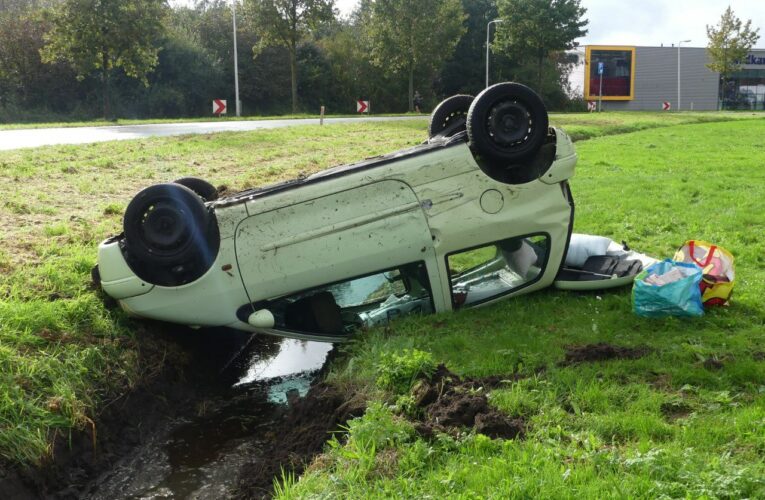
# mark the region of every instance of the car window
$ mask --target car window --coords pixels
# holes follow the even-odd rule
[[[430,284],[424,262],[419,262],[315,288],[269,301],[267,307],[275,317],[275,328],[321,335],[349,334],[360,328],[385,324],[393,319],[413,314],[428,314],[434,311]]]
[[[542,274],[546,265],[549,248],[549,237],[545,235],[533,235],[530,236],[510,238],[472,249],[451,254],[447,256],[453,307],[457,308],[478,304],[511,292],[536,281]]]

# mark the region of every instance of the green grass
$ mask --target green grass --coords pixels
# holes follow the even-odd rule
[[[44,122],[0,123],[0,130],[9,130],[47,128],[97,127],[173,123],[208,122],[218,122],[262,120],[309,119],[319,119],[319,114],[300,113],[296,114],[259,116],[244,116],[238,117],[225,115],[219,118],[211,116],[201,117],[175,118],[123,119],[110,120],[98,119],[86,121]],[[399,114],[389,113],[370,115],[376,117],[411,116],[418,116],[419,114],[413,113]],[[357,114],[326,114],[325,118],[352,117],[368,116]]]
[[[551,123],[564,129],[575,141],[594,138],[606,135],[623,134],[643,130],[687,124],[707,123],[754,119],[761,119],[765,117],[765,112],[691,112],[669,113],[639,112],[608,112],[606,113],[586,113],[550,114]]]
[[[532,371],[545,364],[549,371],[491,396],[494,403],[510,412],[525,412],[532,420],[533,435],[523,443],[489,443],[477,437],[434,445],[411,437],[406,422],[382,408],[357,425],[373,435],[383,419],[398,430],[394,448],[384,443],[366,455],[381,463],[406,467],[387,479],[402,487],[401,491],[443,492],[471,481],[470,466],[484,454],[509,465],[497,468],[496,475],[527,465],[556,476],[552,483],[567,486],[572,480],[595,491],[607,477],[651,467],[692,475],[705,463],[714,463],[719,474],[761,472],[763,406],[758,388],[765,372],[749,353],[762,344],[762,207],[763,166],[755,161],[765,120],[666,127],[578,143],[580,166],[572,187],[579,203],[577,229],[626,239],[655,255],[667,255],[687,237],[706,237],[730,248],[738,257],[739,282],[733,307],[696,321],[650,322],[631,317],[626,292],[593,297],[544,292],[488,309],[395,324],[393,336],[379,330],[350,347],[351,368],[336,368],[335,381],[373,387],[380,355],[417,347],[465,375]],[[141,325],[104,306],[88,281],[99,241],[120,229],[122,212],[133,195],[147,185],[192,175],[235,190],[279,181],[421,142],[425,135],[426,120],[318,126],[18,150],[0,153],[0,402],[0,457],[11,464],[37,464],[50,457],[54,436],[68,436],[72,429],[91,430],[100,406],[158,371],[160,364],[146,366],[138,352],[150,336],[135,334]],[[642,360],[575,369],[555,368],[566,343],[597,340],[628,344],[648,343],[661,348]],[[603,136],[633,128],[668,126],[667,114],[604,115],[555,115],[551,121]],[[328,486],[334,465],[316,468],[297,486],[287,485],[286,496],[307,493],[313,488],[344,493],[378,492],[379,484],[364,475],[351,482],[350,474],[362,474],[352,459],[335,486]],[[674,422],[663,421],[654,410],[661,403],[691,405],[699,416]],[[737,119],[745,115],[681,114],[677,118],[692,122]],[[710,373],[697,360],[714,354],[725,360],[725,369]],[[359,451],[338,442],[328,456],[333,460]],[[610,460],[608,474],[588,454]],[[665,449],[648,465],[642,454]],[[695,434],[710,437],[702,446],[691,443]],[[401,452],[395,463],[386,457]]]
[[[609,112],[607,113],[551,113],[550,118],[552,123],[566,128],[567,132],[576,140],[586,139],[606,134],[626,133],[645,129],[691,123],[702,123],[760,118],[765,116],[763,112],[692,112],[670,113],[638,112]],[[126,119],[106,120],[100,119],[88,121],[23,123],[0,123],[0,131],[21,129],[135,125],[171,123],[243,121],[252,120],[272,120],[318,118],[318,114],[304,113],[274,116],[249,116],[237,117],[233,116],[160,119]],[[423,116],[424,120],[429,116],[412,113],[405,114],[379,114],[371,115],[376,117],[399,116]],[[334,114],[325,116],[329,118],[348,117],[359,117],[359,114]]]
[[[577,203],[576,230],[627,240],[633,247],[659,257],[669,257],[687,238],[705,238],[730,249],[736,257],[737,284],[731,307],[709,311],[703,318],[650,320],[632,314],[629,289],[585,295],[548,290],[477,310],[400,321],[383,330],[368,332],[343,348],[347,355],[334,365],[330,380],[365,392],[375,402],[364,417],[350,422],[347,438],[333,442],[300,479],[290,478],[279,489],[279,497],[428,498],[609,498],[614,497],[753,498],[765,496],[765,261],[765,167],[760,138],[765,134],[765,121],[681,125],[595,139],[576,144],[580,159],[572,187]],[[424,351],[460,375],[478,376],[520,374],[521,381],[489,393],[490,403],[510,415],[525,418],[529,429],[524,439],[501,441],[470,433],[428,441],[418,437],[405,417],[396,414],[393,395],[380,394],[374,382],[379,375],[379,360],[414,350]],[[652,348],[644,358],[561,366],[566,345],[597,342]],[[723,362],[721,370],[703,362],[710,358]]]

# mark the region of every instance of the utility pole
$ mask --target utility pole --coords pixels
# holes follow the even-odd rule
[[[234,60],[235,86],[235,102],[236,116],[241,117],[241,105],[239,97],[239,88],[238,65],[237,40],[236,10],[236,4],[237,0],[232,0],[233,20],[233,38]]]
[[[690,43],[692,40],[683,40],[678,42],[678,49],[677,58],[678,62],[677,71],[677,95],[678,99],[677,104],[677,111],[680,111],[681,107],[681,53],[680,49],[682,43]]]
[[[490,28],[491,24],[504,22],[504,19],[496,19],[487,23],[487,27],[486,50],[486,68],[485,87],[488,88],[489,84],[489,69],[490,47]]]

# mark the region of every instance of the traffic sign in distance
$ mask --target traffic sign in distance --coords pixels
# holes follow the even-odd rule
[[[587,108],[589,112],[593,112],[597,110],[597,103],[594,101],[588,101],[587,106]]]
[[[213,99],[213,115],[219,116],[227,113],[227,101],[220,99]]]
[[[671,110],[671,103],[667,101],[664,101],[662,104],[662,109],[663,111],[667,111]]]
[[[367,100],[358,100],[357,103],[357,112],[360,113],[369,113],[369,101]]]

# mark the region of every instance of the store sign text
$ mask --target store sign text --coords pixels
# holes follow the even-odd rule
[[[765,65],[765,56],[757,56],[754,54],[748,54],[744,62],[744,64],[751,65]]]

